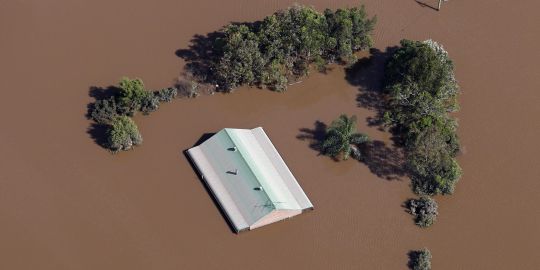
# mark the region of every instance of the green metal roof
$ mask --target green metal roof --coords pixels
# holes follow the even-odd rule
[[[303,191],[262,128],[248,129],[234,129],[226,128],[217,133],[199,146],[189,150],[190,155],[215,195],[227,212],[232,212],[230,218],[240,231],[241,227],[251,226],[274,210],[301,210],[313,207],[311,203]]]

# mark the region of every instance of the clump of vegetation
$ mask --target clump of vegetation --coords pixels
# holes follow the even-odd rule
[[[353,53],[360,50],[364,50],[370,48],[373,44],[371,33],[374,28],[376,22],[376,18],[367,19],[367,15],[363,6],[359,10],[358,8],[340,9],[333,12],[327,8],[324,13],[328,26],[328,30],[327,31],[329,35],[327,53],[330,59],[338,59],[352,64],[356,59]]]
[[[340,157],[344,160],[348,159],[351,155],[356,159],[361,159],[361,153],[357,146],[370,140],[367,135],[357,132],[356,121],[356,116],[349,117],[343,114],[337,119],[332,122],[327,131],[326,136],[321,145],[321,152],[326,155],[336,158]]]
[[[263,86],[278,91],[285,91],[288,83],[292,78],[307,75],[311,64],[315,64],[319,70],[323,70],[327,63],[337,60],[343,63],[351,63],[355,60],[354,52],[369,48],[373,43],[371,36],[376,21],[375,17],[369,18],[366,13],[364,7],[341,9],[334,11],[328,9],[321,13],[309,7],[301,6],[294,6],[267,17],[261,22],[250,24],[232,24],[224,28],[223,37],[216,40],[214,47],[216,56],[213,60],[212,69],[215,73],[212,82],[217,84],[224,91],[229,92],[241,85],[252,85]]]
[[[111,98],[98,100],[93,104],[91,109],[90,116],[96,123],[101,124],[109,124],[114,118],[118,116],[118,112],[115,99],[114,97],[109,97]]]
[[[460,149],[456,131],[457,127],[457,122],[447,114],[458,109],[457,98],[459,88],[455,79],[453,69],[453,64],[445,50],[437,43],[430,40],[426,41],[419,41],[401,40],[401,46],[392,56],[386,64],[385,77],[385,90],[388,95],[388,110],[383,114],[386,124],[393,126],[400,136],[406,151],[407,163],[411,175],[413,190],[419,194],[450,194],[454,191],[455,185],[461,175],[461,169],[455,159]]]
[[[430,251],[426,248],[420,250],[416,250],[409,252],[409,268],[413,270],[431,270],[431,262],[432,256]]]
[[[108,145],[112,151],[116,152],[123,150],[130,150],[133,146],[142,144],[142,137],[138,130],[138,128],[135,123],[130,117],[126,116],[119,116],[114,118],[110,124],[109,129],[107,132],[108,140]]]
[[[165,88],[154,92],[154,96],[155,96],[158,98],[159,102],[170,102],[175,98],[177,97],[178,93],[178,89],[173,87],[169,87],[171,88]]]
[[[408,210],[411,214],[415,216],[415,223],[419,226],[424,228],[432,225],[435,221],[437,217],[438,213],[438,206],[437,202],[433,199],[425,196],[418,199],[411,199],[407,201],[406,206]]]
[[[200,95],[199,90],[199,84],[196,82],[192,80],[179,80],[176,85],[179,93],[182,96],[190,98],[195,98],[199,96]]]
[[[159,97],[153,93],[151,93],[145,97],[142,101],[140,105],[140,109],[139,110],[145,115],[147,115],[155,111],[159,108],[160,102]]]
[[[144,84],[141,79],[131,79],[124,77],[119,83],[120,90],[116,97],[117,102],[119,111],[121,115],[125,115],[132,116],[138,111],[150,111],[153,109],[147,108],[152,106],[152,100],[153,96],[151,92],[145,90]],[[143,110],[143,106],[145,106],[144,110]]]
[[[139,111],[146,115],[157,110],[161,102],[171,102],[178,94],[178,88],[167,88],[156,91],[146,91],[142,79],[131,79],[124,77],[119,83],[119,88],[113,88],[118,90],[109,97],[104,99],[99,99],[90,106],[89,117],[97,123],[107,127],[107,146],[111,151],[115,152],[132,149],[133,147],[142,143],[142,137],[139,132],[137,127],[131,118],[135,113]]]

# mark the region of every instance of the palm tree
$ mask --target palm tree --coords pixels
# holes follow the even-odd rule
[[[369,140],[368,136],[361,133],[357,133],[356,118],[354,115],[349,118],[346,114],[341,114],[339,118],[333,121],[327,131],[326,136],[321,145],[321,152],[326,155],[336,158],[341,154],[342,159],[346,161],[352,152],[354,158],[358,159],[360,156],[360,152],[357,145],[365,142]]]

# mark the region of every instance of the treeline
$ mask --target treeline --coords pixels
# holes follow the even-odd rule
[[[224,28],[222,37],[217,39],[213,47],[216,55],[211,64],[212,79],[221,90],[228,92],[241,85],[255,85],[272,89],[278,91],[285,91],[289,81],[308,74],[309,69],[312,64],[316,65],[318,69],[323,70],[327,64],[333,62],[352,63],[355,59],[354,52],[371,47],[373,43],[371,35],[376,22],[376,17],[369,18],[363,6],[359,8],[338,9],[334,11],[327,9],[322,14],[310,7],[300,6],[294,6],[285,10],[277,12],[261,21],[253,23],[232,24]]]
[[[388,95],[388,109],[384,114],[385,123],[392,125],[399,135],[406,151],[407,163],[411,176],[413,190],[419,194],[433,195],[438,194],[450,194],[454,191],[455,185],[461,175],[461,169],[455,158],[460,148],[456,130],[458,122],[448,114],[458,109],[457,98],[459,88],[454,75],[452,62],[441,45],[430,40],[424,41],[418,41],[402,40],[400,48],[394,53],[386,64],[385,73],[385,90]]]
[[[157,110],[162,102],[169,102],[176,97],[178,93],[178,89],[174,87],[166,88],[156,91],[146,91],[142,79],[131,79],[124,77],[119,83],[118,87],[114,88],[114,92],[110,97],[96,100],[90,107],[89,114],[90,118],[100,125],[104,125],[107,129],[106,134],[107,138],[106,147],[114,152],[131,149],[135,146],[141,144],[143,140],[137,126],[132,118],[137,112],[141,112],[146,115]]]

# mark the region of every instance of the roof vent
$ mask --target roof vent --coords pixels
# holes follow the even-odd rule
[[[261,191],[263,190],[263,187],[261,186],[257,186],[259,187],[255,187],[254,190]]]
[[[230,151],[236,152],[237,151],[237,147],[235,146],[227,149]]]

